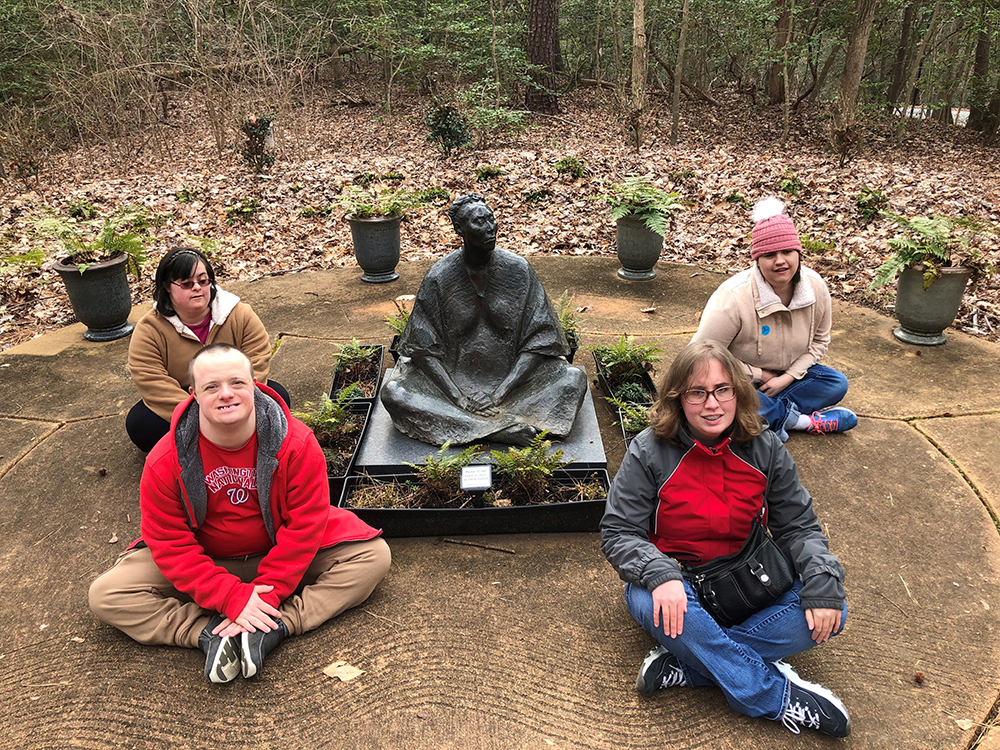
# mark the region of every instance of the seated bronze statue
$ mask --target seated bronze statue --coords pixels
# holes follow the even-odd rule
[[[525,259],[510,252],[495,248],[497,223],[481,195],[469,194],[455,200],[448,212],[464,246],[434,264],[424,278],[399,345],[400,360],[380,396],[398,431],[429,444],[465,444],[483,440],[526,445],[542,429],[558,440],[569,435],[588,386],[584,372],[565,362],[570,347],[539,279]]]

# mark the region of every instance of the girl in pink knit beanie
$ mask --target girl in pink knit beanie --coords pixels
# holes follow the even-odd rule
[[[741,362],[758,390],[761,415],[782,440],[787,440],[788,430],[805,430],[819,434],[847,431],[857,425],[857,416],[849,409],[834,406],[848,393],[847,377],[838,371],[818,363],[828,349],[832,324],[831,299],[826,284],[816,272],[801,265],[802,247],[795,227],[778,198],[770,197],[756,203],[752,216],[754,224],[751,236],[751,267],[724,282],[709,299],[701,318],[699,328],[692,341],[713,340],[727,347]]]

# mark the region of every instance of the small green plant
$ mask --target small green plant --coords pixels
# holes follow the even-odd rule
[[[333,213],[336,208],[336,204],[327,204],[329,205],[319,207],[307,206],[301,209],[298,214],[301,218],[323,218],[328,217]]]
[[[442,205],[451,201],[451,195],[449,191],[439,186],[434,186],[419,190],[414,192],[414,199],[417,204],[435,204]]]
[[[623,401],[629,403],[636,403],[640,404],[649,402],[650,396],[644,386],[636,382],[632,381],[623,383],[617,390],[616,396]]]
[[[786,170],[785,175],[779,182],[779,189],[785,193],[794,196],[798,196],[803,189],[804,185],[793,170],[790,168]]]
[[[565,157],[556,162],[555,167],[557,174],[567,176],[574,180],[586,177],[585,163],[579,159],[572,157]]]
[[[543,431],[534,437],[528,445],[522,448],[509,447],[507,451],[493,450],[491,453],[498,476],[508,478],[521,492],[512,499],[515,505],[530,504],[531,498],[543,495],[547,484],[554,472],[564,467],[566,463],[562,449],[551,451],[553,441],[546,439],[548,431]]]
[[[45,259],[45,255],[40,249],[33,249],[24,253],[0,256],[0,272],[13,269],[21,269],[41,266]]]
[[[276,158],[272,128],[273,116],[249,116],[241,122],[240,128],[245,137],[240,153],[255,173],[261,174],[274,164]]]
[[[77,220],[88,221],[97,218],[98,212],[96,208],[90,202],[83,198],[73,200],[66,201],[66,209],[69,217]]]
[[[683,208],[678,192],[668,193],[652,184],[651,176],[637,176],[633,175],[625,178],[623,182],[609,185],[610,191],[596,197],[610,204],[612,220],[616,221],[630,215],[635,216],[643,220],[647,229],[661,236],[665,237],[671,215]]]
[[[380,189],[372,186],[367,189],[361,189],[354,187],[348,187],[339,198],[339,205],[346,210],[349,215],[359,219],[379,217],[386,217],[405,216],[407,210],[413,208],[418,204],[413,191],[405,189]]]
[[[856,207],[863,221],[866,225],[870,223],[880,216],[882,212],[888,209],[889,203],[888,197],[883,191],[872,189],[862,185],[861,190],[856,197]]]
[[[641,406],[641,402],[635,402],[624,399],[620,396],[605,399],[619,410],[619,423],[627,434],[636,434],[649,427],[649,412],[647,407]]]
[[[424,124],[430,129],[427,138],[429,142],[439,144],[445,152],[446,157],[450,157],[452,151],[470,143],[472,139],[468,120],[454,105],[438,103],[428,111]]]
[[[382,180],[388,182],[401,182],[406,179],[403,174],[396,172],[389,171],[382,175]]]
[[[804,250],[815,255],[821,255],[835,251],[835,245],[834,241],[826,242],[810,238],[800,238],[801,245]]]
[[[684,169],[670,173],[668,177],[671,182],[676,183],[682,183],[691,180],[695,177],[695,173],[691,170],[686,168]]]
[[[536,189],[523,193],[523,198],[526,203],[531,204],[540,204],[546,202],[552,195],[551,191],[544,189]]]
[[[120,226],[128,228],[136,232],[142,232],[150,228],[163,226],[166,222],[168,217],[162,214],[153,213],[145,206],[134,204],[127,204],[114,213]]]
[[[410,316],[410,311],[403,305],[399,299],[392,300],[398,312],[385,316],[385,323],[395,334],[400,335],[404,332]]]
[[[746,208],[750,208],[751,206],[750,202],[741,194],[734,191],[729,194],[725,199],[727,203],[734,204],[738,204]]]
[[[506,174],[503,169],[488,164],[477,167],[476,174],[477,182],[483,182],[488,180]]]
[[[609,376],[617,377],[630,373],[636,373],[640,374],[649,370],[660,358],[662,351],[656,343],[646,344],[637,344],[633,336],[623,333],[619,340],[613,345],[600,345],[592,347],[592,351],[599,360]]]
[[[292,414],[312,430],[325,456],[328,474],[339,475],[344,474],[362,427],[364,416],[351,410],[349,403],[349,388],[344,388],[335,400],[323,393],[320,402],[308,402],[303,405],[303,411],[294,411]]]
[[[225,209],[225,213],[227,217],[227,223],[231,225],[239,221],[252,221],[257,213],[261,210],[261,203],[255,198],[245,197]]]
[[[189,203],[194,201],[200,196],[200,190],[194,186],[184,185],[173,194],[176,200],[181,203]]]
[[[437,452],[426,457],[423,464],[403,462],[414,469],[423,482],[423,488],[429,497],[424,507],[440,507],[461,492],[460,487],[461,470],[475,461],[482,451],[482,446],[472,445],[457,454],[446,455],[451,443],[446,441]]]
[[[573,344],[579,341],[579,329],[581,324],[581,320],[574,304],[575,295],[569,295],[568,290],[565,290],[555,304],[555,308],[560,325],[568,340]]]
[[[337,361],[337,369],[344,370],[360,363],[367,363],[371,356],[373,347],[369,345],[364,345],[357,339],[353,339],[350,343],[339,345],[339,351],[332,355]]]
[[[976,250],[970,248],[971,239],[983,231],[966,221],[961,223],[957,220],[941,216],[920,216],[909,218],[887,212],[883,214],[895,222],[901,233],[887,242],[893,253],[876,271],[876,275],[868,288],[873,288],[887,284],[905,268],[923,266],[923,288],[928,289],[940,274],[940,267],[964,266],[972,271],[970,279],[973,286],[996,272],[996,266]]]
[[[353,184],[359,187],[366,188],[378,181],[378,175],[372,172],[363,172],[355,175],[353,179]]]

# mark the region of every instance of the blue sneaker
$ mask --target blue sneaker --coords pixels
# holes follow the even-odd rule
[[[636,688],[642,695],[651,695],[656,691],[663,688],[687,686],[687,681],[677,658],[662,646],[657,646],[652,649],[642,663],[636,683]]]
[[[806,431],[816,434],[826,434],[846,431],[856,427],[858,420],[857,415],[851,410],[841,407],[832,407],[822,411],[814,411],[810,416],[810,424]]]

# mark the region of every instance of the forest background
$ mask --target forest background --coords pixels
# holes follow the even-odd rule
[[[53,226],[96,237],[107,220],[148,239],[146,273],[132,287],[134,302],[150,300],[152,268],[169,246],[193,242],[209,251],[221,282],[355,264],[339,198],[352,187],[423,189],[427,202],[412,211],[403,231],[403,261],[439,256],[458,245],[444,208],[453,197],[472,190],[484,194],[500,220],[500,245],[521,254],[613,255],[614,227],[598,198],[628,174],[647,175],[686,202],[667,235],[662,258],[731,272],[748,266],[751,204],[772,193],[784,199],[805,243],[805,262],[823,273],[834,295],[889,312],[894,288],[868,289],[898,225],[881,210],[902,216],[935,215],[957,220],[983,262],[1000,262],[1000,71],[995,52],[1000,36],[1000,4],[994,0],[477,0],[0,0],[0,243],[0,350],[74,319],[64,289],[48,264],[68,253]],[[1000,341],[1000,286],[995,272],[966,294],[956,326],[974,334]]]

